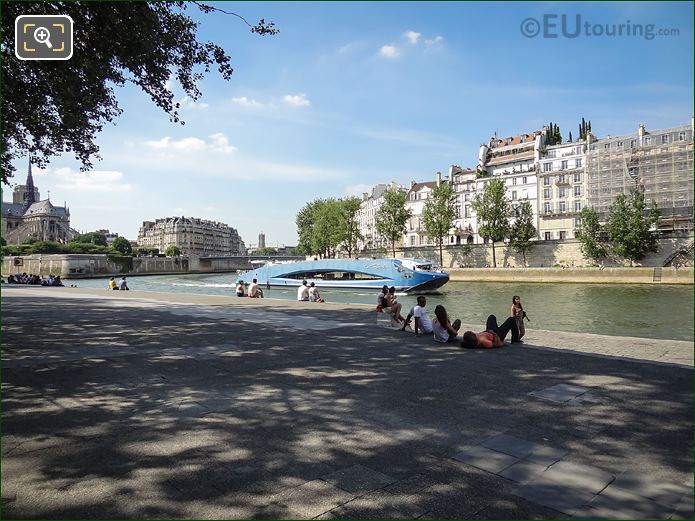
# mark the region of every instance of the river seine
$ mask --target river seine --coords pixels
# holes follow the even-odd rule
[[[512,295],[520,295],[524,308],[532,321],[526,323],[527,330],[536,329],[581,332],[611,335],[682,340],[693,340],[693,287],[664,285],[496,283],[449,282],[438,295],[427,295],[427,308],[432,316],[435,305],[443,304],[452,318],[461,318],[464,323],[483,325],[488,314],[495,314],[501,319],[509,315]],[[219,274],[171,275],[128,277],[129,287],[134,290],[221,295],[233,295],[237,276],[233,273]],[[330,302],[376,304],[376,292],[321,289],[322,296]],[[80,287],[107,288],[107,278],[65,281]],[[296,299],[296,290],[270,289],[265,291],[266,298],[285,299]],[[405,311],[415,304],[415,295],[399,295]]]

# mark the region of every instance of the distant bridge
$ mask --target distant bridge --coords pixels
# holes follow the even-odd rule
[[[305,256],[257,256],[252,255],[248,256],[220,256],[200,257],[197,263],[193,261],[190,264],[190,271],[207,272],[225,272],[251,269],[253,266],[251,261],[301,261],[305,260]]]

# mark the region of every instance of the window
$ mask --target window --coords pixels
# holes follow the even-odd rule
[[[582,166],[582,160],[583,159],[579,158],[575,160],[575,168],[581,168]]]
[[[512,196],[512,200],[517,200],[517,191],[513,191],[511,192]]]
[[[647,147],[648,146],[651,144],[651,138],[650,136],[646,136],[644,139],[644,143]]]
[[[564,231],[560,231],[559,234],[559,239],[561,240],[565,240],[566,236],[566,232]]]
[[[606,150],[610,149],[610,143],[605,143],[604,145],[604,149]]]
[[[562,160],[561,163],[560,169],[563,170],[567,169],[568,167],[568,161],[566,160]]]
[[[618,141],[617,143],[617,147],[622,148],[623,146],[623,141]]]
[[[517,183],[517,178],[513,178],[512,181],[512,185],[516,185]]]
[[[543,164],[543,172],[550,172],[553,170],[552,166],[552,162],[548,162]]]
[[[416,236],[412,235],[414,236],[410,236],[410,246],[415,246],[416,244]]]
[[[636,146],[636,140],[631,140],[630,143],[630,147],[633,148]]]
[[[575,183],[580,182],[581,182],[581,174],[577,173],[575,173],[573,178]]]
[[[667,144],[669,141],[669,136],[667,135],[662,135],[661,138],[661,144]]]
[[[464,201],[467,202],[469,201],[470,194],[469,193],[465,193],[464,196]]]
[[[566,197],[566,190],[564,187],[560,187],[558,191],[558,195],[561,199],[562,198]]]
[[[551,203],[547,202],[545,203],[544,204],[544,213],[546,214],[550,214],[551,212]]]
[[[551,183],[551,179],[549,177],[545,177],[543,180],[543,185],[545,186],[549,186]]]
[[[574,196],[580,196],[581,194],[581,186],[574,186]]]
[[[545,232],[544,237],[545,240],[551,240],[551,232]]]
[[[574,204],[574,209],[576,212],[580,212],[582,208],[582,204],[581,201],[575,201]]]
[[[522,184],[527,184],[527,178],[525,175],[522,179]]]
[[[563,174],[558,176],[558,183],[564,183],[565,181],[565,175]]]
[[[551,195],[551,189],[547,188],[543,191],[544,200],[545,199],[550,199]]]
[[[685,132],[679,132],[679,136],[678,137],[679,141],[684,141],[685,139]]]
[[[566,211],[566,203],[565,201],[561,201],[559,204],[559,209],[560,213],[565,213]]]
[[[470,218],[470,206],[466,205],[464,208],[464,217],[466,218]]]
[[[577,228],[581,226],[581,218],[579,217],[575,217],[574,221],[574,225],[576,229]]]

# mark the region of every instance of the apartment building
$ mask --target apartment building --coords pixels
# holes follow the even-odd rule
[[[223,223],[191,217],[187,218],[183,217],[170,217],[149,221],[144,221],[139,230],[138,239],[138,246],[158,249],[162,253],[171,245],[177,246],[183,255],[204,257],[209,256],[227,256],[242,255],[246,253],[246,248],[236,229]]]

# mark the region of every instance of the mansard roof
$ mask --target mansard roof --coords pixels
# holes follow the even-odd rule
[[[24,209],[23,204],[17,203],[6,202],[2,201],[2,216],[12,215],[16,216],[20,216],[24,214]]]
[[[38,202],[33,203],[27,210],[24,214],[25,216],[36,215],[45,215],[64,216],[68,214],[65,208],[53,206],[50,201],[51,200],[46,199]]]

